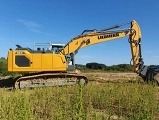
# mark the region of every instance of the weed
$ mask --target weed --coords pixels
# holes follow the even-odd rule
[[[159,112],[159,103],[157,93],[158,95],[158,88],[155,86],[146,84],[132,83],[101,83],[97,84],[89,84],[86,86],[72,86],[56,87],[52,87],[36,88],[32,90],[23,90],[7,91],[4,89],[0,89],[0,119],[5,120],[5,119],[12,120],[24,120],[22,119],[29,120],[54,120],[52,119],[59,120],[69,120],[73,119],[84,120],[88,120],[92,119],[97,120],[110,119],[114,117],[119,118],[136,120],[137,119],[143,119],[150,120],[158,118]]]

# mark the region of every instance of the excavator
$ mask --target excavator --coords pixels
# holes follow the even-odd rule
[[[15,84],[15,88],[30,88],[48,86],[64,85],[85,84],[89,83],[87,77],[81,74],[77,74],[73,72],[69,72],[75,70],[75,56],[81,48],[112,40],[114,40],[128,36],[128,42],[129,40],[131,50],[133,67],[133,71],[143,78],[145,81],[152,80],[154,76],[158,74],[159,70],[159,66],[154,66],[150,68],[144,65],[144,62],[142,57],[141,48],[141,32],[140,28],[138,24],[134,19],[130,22],[122,24],[118,24],[114,26],[99,30],[95,29],[91,30],[85,30],[79,35],[70,40],[67,44],[51,44],[47,49],[38,47],[36,50],[31,49],[27,47],[21,47],[20,45],[16,45],[17,47],[15,50],[11,49],[8,52],[8,71],[12,72],[29,73],[25,75],[17,77]],[[128,28],[122,28],[122,26],[129,26]]]

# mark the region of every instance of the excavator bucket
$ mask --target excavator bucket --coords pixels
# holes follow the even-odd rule
[[[154,77],[154,79],[157,83],[159,86],[159,73],[157,73]]]
[[[145,76],[143,76],[144,81],[147,82],[156,82],[159,86],[159,65],[154,66],[148,67],[147,71]]]

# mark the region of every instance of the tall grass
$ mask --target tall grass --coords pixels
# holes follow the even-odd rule
[[[104,84],[89,84],[86,86],[75,86],[53,87],[38,88],[31,90],[23,90],[7,91],[4,89],[0,89],[0,119],[5,120],[47,120],[70,120],[74,119],[83,120],[106,120],[113,119],[114,116],[119,119],[138,120],[138,119],[143,120],[143,119],[148,120],[158,119],[159,113],[159,99],[158,101],[159,96],[158,92],[159,92],[157,87],[152,85],[132,83],[124,83],[120,84],[112,83],[106,83]]]

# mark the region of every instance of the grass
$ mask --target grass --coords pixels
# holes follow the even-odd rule
[[[2,62],[6,64],[7,64],[7,59],[3,58],[0,58],[0,62]]]
[[[157,120],[159,115],[159,102],[157,94],[159,93],[158,88],[154,85],[143,84],[135,83],[114,83],[92,84],[91,83],[86,86],[75,86],[53,87],[38,88],[31,90],[22,90],[8,91],[5,89],[0,89],[0,119],[4,120],[8,119],[9,120],[47,120],[45,119],[52,120],[70,120],[74,119],[83,120],[107,120],[115,118],[115,117],[122,120]]]

